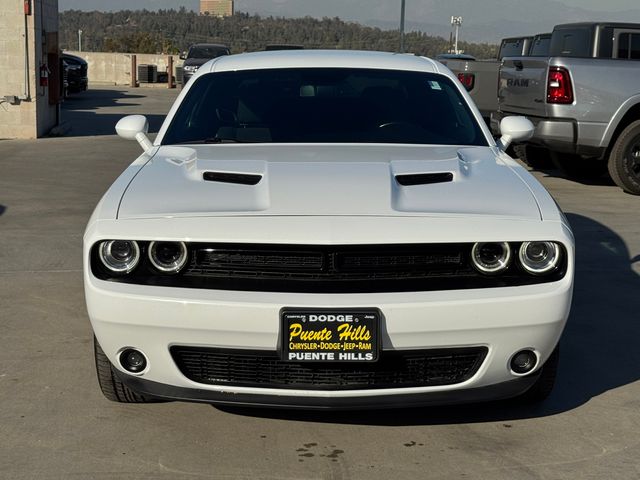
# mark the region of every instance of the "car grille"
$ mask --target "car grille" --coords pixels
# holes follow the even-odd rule
[[[237,248],[200,248],[194,252],[190,264],[183,274],[185,278],[204,279],[214,285],[222,285],[224,289],[331,293],[418,290],[428,290],[433,289],[423,282],[438,279],[448,279],[476,275],[468,263],[465,251],[460,245],[344,246],[304,246],[300,247],[278,246],[245,246]]]
[[[128,275],[113,274],[104,268],[98,256],[98,241],[92,249],[92,271],[101,280],[146,285],[221,290],[304,293],[367,293],[437,291],[529,285],[559,280],[566,273],[566,254],[561,266],[551,274],[543,276],[529,275],[517,266],[516,261],[501,275],[483,275],[471,266],[470,256],[473,244],[456,243],[452,244],[340,245],[219,244],[215,243],[188,243],[189,259],[186,267],[177,275],[163,275],[152,266],[147,257],[148,242],[138,242],[142,251],[140,266]],[[516,252],[520,244],[513,243],[511,248]]]
[[[402,388],[449,385],[461,383],[471,378],[479,369],[487,354],[487,347],[407,351],[382,351],[376,363],[299,363],[281,360],[277,352],[231,350],[196,347],[173,346],[170,351],[181,373],[194,382],[211,385],[292,389],[337,390]]]

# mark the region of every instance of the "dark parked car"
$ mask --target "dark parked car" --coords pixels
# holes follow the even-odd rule
[[[87,90],[88,86],[88,64],[83,58],[65,53],[62,56],[64,94],[65,98],[69,94],[82,92]]]
[[[195,44],[190,47],[188,52],[185,52],[179,57],[184,60],[183,71],[183,77],[182,86],[186,85],[191,78],[199,68],[210,60],[225,55],[230,55],[230,51],[227,46],[218,44]]]
[[[304,45],[284,44],[270,44],[265,47],[265,51],[287,50],[300,50],[304,49]]]

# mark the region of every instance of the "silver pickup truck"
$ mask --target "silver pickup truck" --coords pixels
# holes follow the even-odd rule
[[[526,115],[536,126],[535,134],[526,147],[548,149],[554,163],[568,175],[583,176],[608,169],[613,181],[627,192],[640,195],[640,24],[604,23],[580,23],[555,26],[552,35],[548,58],[517,57],[504,59],[499,75],[498,112],[491,115],[492,130],[497,131],[500,120],[508,115]]]
[[[457,58],[449,58],[445,55],[436,58],[453,72],[463,84],[471,96],[488,124],[490,114],[498,109],[497,92],[498,74],[502,59],[506,57],[529,55],[546,55],[551,35],[550,33],[523,37],[505,38],[501,42],[497,60],[480,60]]]

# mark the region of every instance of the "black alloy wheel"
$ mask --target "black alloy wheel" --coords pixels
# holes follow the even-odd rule
[[[635,195],[640,195],[640,120],[633,122],[624,129],[616,141],[611,151],[608,164],[608,170],[614,182],[626,192]]]

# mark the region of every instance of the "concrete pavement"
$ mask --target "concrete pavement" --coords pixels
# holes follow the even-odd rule
[[[433,479],[640,479],[640,213],[640,197],[633,197],[608,184],[584,185],[556,176],[556,172],[536,173],[567,213],[577,237],[578,261],[574,307],[562,345],[559,381],[549,401],[538,407],[520,407],[507,403],[381,412],[315,413],[217,408],[208,405],[177,403],[130,405],[110,403],[101,396],[95,377],[91,346],[91,332],[84,304],[81,269],[82,232],[96,202],[121,171],[140,153],[138,145],[109,135],[118,117],[130,113],[151,113],[155,130],[177,92],[104,88],[79,96],[64,108],[74,127],[70,137],[29,142],[1,141],[0,151],[0,479],[192,479],[196,478]]]

